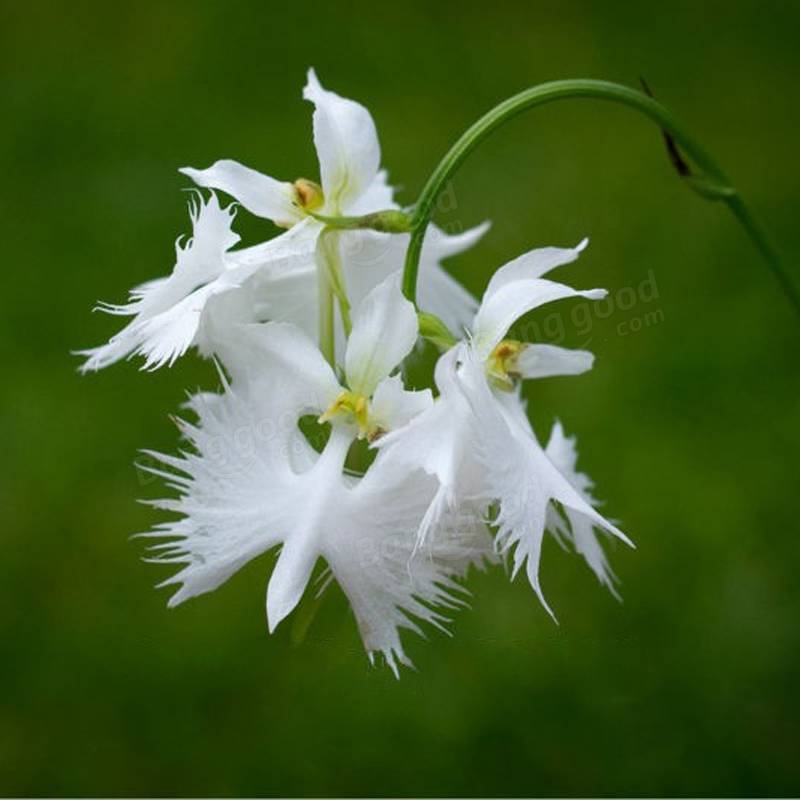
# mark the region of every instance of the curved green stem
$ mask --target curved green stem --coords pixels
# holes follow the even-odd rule
[[[464,160],[482,141],[503,124],[526,110],[554,101],[575,98],[588,98],[610,101],[633,108],[651,119],[682,148],[700,174],[682,174],[688,185],[701,196],[726,203],[750,236],[789,296],[796,309],[800,312],[800,295],[782,266],[776,251],[769,241],[761,225],[729,182],[726,175],[700,144],[696,142],[667,109],[648,95],[623,85],[597,80],[577,79],[550,82],[530,88],[506,100],[491,110],[469,128],[451,148],[438,165],[424,187],[414,210],[411,236],[407,252],[403,277],[403,291],[408,299],[415,303],[420,254],[426,231],[438,196]]]

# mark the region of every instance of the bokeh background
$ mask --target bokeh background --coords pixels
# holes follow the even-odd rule
[[[473,608],[456,618],[453,638],[407,639],[419,672],[370,669],[343,597],[333,590],[301,647],[291,644],[289,626],[268,637],[262,600],[272,558],[260,558],[215,593],[167,612],[166,594],[151,587],[169,572],[140,562],[141,545],[127,538],[159,518],[135,499],[162,493],[133,467],[139,447],[174,450],[178,434],[167,418],[191,388],[216,385],[210,364],[190,359],[151,375],[128,363],[81,378],[69,350],[101,343],[118,321],[89,312],[97,299],[122,301],[128,288],[171,267],[174,237],[188,230],[180,166],[232,157],[280,177],[315,176],[309,106],[299,98],[306,68],[314,64],[326,86],[365,102],[376,118],[390,175],[409,203],[454,137],[495,102],[528,85],[559,77],[599,77],[635,84],[641,75],[711,151],[768,223],[797,279],[799,270],[797,155],[800,7],[796,2],[427,3],[77,2],[3,2],[0,35],[2,289],[0,406],[2,549],[0,568],[0,794],[33,795],[774,795],[800,792],[798,514],[798,350],[800,322],[730,214],[688,192],[670,169],[656,129],[629,110],[584,100],[548,107],[515,121],[479,150],[458,174],[438,219],[453,232],[489,218],[494,229],[474,251],[447,265],[478,293],[495,267],[531,246],[593,240],[571,277],[577,284],[610,286],[613,305],[589,311],[568,306],[530,321],[542,339],[592,347],[598,357],[595,371],[581,378],[538,382],[529,392],[538,430],[545,433],[555,415],[580,439],[581,464],[595,479],[606,509],[639,544],[636,552],[612,548],[625,603],[603,592],[583,563],[549,542],[543,555],[543,585],[561,621],[556,628],[522,579],[510,585],[500,570],[472,578]],[[240,229],[250,242],[274,230],[240,213]]]

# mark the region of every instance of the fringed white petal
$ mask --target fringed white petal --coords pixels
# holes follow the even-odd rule
[[[400,631],[405,628],[423,634],[418,622],[425,622],[444,631],[451,612],[463,604],[464,588],[458,581],[473,566],[480,567],[491,558],[491,543],[485,529],[468,528],[437,539],[423,552],[418,552],[415,533],[419,520],[433,493],[436,482],[420,472],[398,474],[379,458],[352,494],[353,518],[323,555],[351,604],[368,653],[381,653],[394,673],[398,675],[398,664],[411,665],[401,642]]]
[[[420,622],[444,628],[448,612],[459,606],[463,589],[458,581],[473,565],[480,566],[492,558],[491,541],[484,526],[461,526],[432,541],[424,552],[417,552],[416,530],[437,489],[437,482],[420,470],[398,469],[379,455],[362,480],[344,474],[344,461],[356,431],[337,422],[321,455],[315,452],[298,432],[297,421],[322,395],[336,392],[335,378],[311,344],[293,326],[272,323],[245,327],[237,345],[245,364],[232,366],[233,382],[221,395],[199,394],[189,401],[199,421],[180,425],[193,450],[177,457],[159,456],[163,467],[149,467],[178,491],[178,497],[158,504],[183,516],[177,521],[161,525],[148,536],[168,539],[155,548],[153,561],[182,564],[182,569],[163,585],[182,584],[169,603],[174,604],[217,587],[248,561],[279,543],[283,546],[267,590],[267,614],[270,631],[298,604],[317,560],[323,558],[350,601],[368,654],[381,653],[396,675],[399,664],[410,664],[400,637],[404,627],[421,633]],[[386,381],[381,394],[395,394],[396,380]],[[290,457],[297,446],[305,451],[300,459]],[[378,406],[388,398],[378,396]]]
[[[558,537],[572,542],[577,553],[583,556],[601,584],[605,586],[619,599],[616,587],[618,580],[611,568],[596,531],[604,530],[584,514],[569,507],[564,507],[563,516],[554,513],[547,527]],[[578,454],[575,437],[566,437],[560,422],[555,421],[544,452],[553,464],[590,505],[596,507],[599,502],[590,494],[594,484],[587,475],[578,471],[576,467]]]
[[[547,521],[549,504],[554,500],[566,507],[587,517],[591,522],[631,545],[624,534],[595,511],[587,500],[572,486],[547,457],[530,430],[519,425],[516,417],[506,413],[504,406],[495,399],[486,381],[481,363],[470,349],[464,347],[459,378],[459,384],[476,418],[476,428],[479,432],[478,449],[484,468],[486,500],[497,504],[498,513],[494,523],[497,527],[496,541],[501,552],[513,553],[513,574],[517,573],[524,563],[531,586],[548,612],[554,615],[544,596],[539,577],[539,566],[542,542]]]
[[[113,313],[134,315],[134,320],[104,346],[82,352],[89,357],[80,369],[84,372],[99,369],[131,354],[143,354],[146,358],[145,368],[153,368],[173,362],[193,344],[205,303],[216,291],[236,285],[231,275],[217,287],[215,282],[226,272],[225,253],[240,240],[231,227],[236,208],[231,205],[223,208],[212,192],[207,201],[193,195],[189,206],[194,235],[183,244],[180,238],[176,243],[176,262],[170,277],[147,282],[133,290],[130,303],[125,307],[105,307]]]
[[[213,294],[216,288],[212,283],[193,292],[175,305],[154,317],[133,323],[131,331],[139,341],[134,354],[146,357],[143,369],[153,370],[165,365],[172,366],[179,357],[183,356],[195,341],[206,303]]]
[[[177,459],[161,455],[162,462],[176,472],[180,497],[168,503],[172,510],[182,515],[179,520],[161,524],[149,535],[171,540],[166,548],[162,546],[154,560],[185,565],[178,573],[162,583],[162,586],[181,584],[181,588],[171,597],[169,605],[173,606],[189,598],[215,589],[246,563],[280,542],[292,524],[292,499],[298,497],[295,479],[281,450],[296,442],[289,431],[276,429],[274,423],[261,417],[262,408],[257,410],[230,388],[219,401],[209,403],[199,398],[192,404],[199,417],[197,424],[183,426],[184,433],[195,451]]]
[[[420,469],[437,478],[439,486],[418,525],[417,534],[418,546],[422,547],[427,541],[436,539],[443,528],[470,525],[474,519],[482,519],[483,513],[480,508],[467,503],[468,499],[480,494],[483,485],[481,468],[477,460],[476,431],[474,415],[457,384],[456,368],[461,348],[454,348],[441,356],[436,367],[436,382],[440,395],[433,405],[400,429],[391,431],[376,442],[383,458],[398,469],[412,470]]]

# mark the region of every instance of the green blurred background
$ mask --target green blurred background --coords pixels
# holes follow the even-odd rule
[[[798,276],[798,2],[626,2],[329,4],[244,2],[6,3],[0,20],[3,283],[0,320],[3,549],[0,573],[0,793],[22,795],[359,795],[792,794],[800,791],[798,520],[798,320],[730,214],[688,192],[670,169],[656,130],[629,110],[585,101],[548,107],[516,121],[479,150],[458,174],[440,222],[455,231],[490,217],[495,225],[483,243],[448,267],[478,293],[495,267],[531,246],[593,241],[571,276],[576,284],[608,286],[619,303],[588,315],[564,305],[558,318],[539,318],[542,338],[591,347],[599,357],[594,371],[579,380],[539,381],[531,395],[539,432],[557,415],[579,439],[583,465],[639,550],[613,550],[625,604],[603,592],[583,563],[548,542],[543,557],[543,585],[562,623],[553,626],[524,580],[509,584],[500,570],[472,578],[473,608],[456,618],[453,638],[407,639],[418,669],[395,681],[387,669],[370,669],[345,602],[332,591],[302,647],[293,647],[286,628],[267,636],[263,603],[270,556],[251,564],[219,591],[167,612],[166,594],[151,587],[169,572],[140,562],[141,545],[126,538],[160,518],[135,499],[161,495],[133,466],[139,447],[174,450],[178,434],[167,419],[191,387],[216,385],[210,365],[189,358],[155,374],[141,374],[131,362],[82,379],[69,350],[102,343],[119,321],[89,312],[96,299],[121,301],[128,288],[171,267],[174,237],[188,229],[180,166],[233,157],[279,177],[316,176],[308,105],[299,98],[306,68],[314,64],[326,86],[366,103],[375,116],[391,177],[409,203],[448,144],[486,108],[523,87],[558,77],[597,77],[635,84],[641,74],[717,158],[768,223]],[[248,241],[272,234],[269,225],[238,215]],[[646,280],[656,287],[629,307],[630,291]]]

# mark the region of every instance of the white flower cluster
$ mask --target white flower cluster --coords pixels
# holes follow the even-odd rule
[[[173,273],[133,289],[128,305],[103,305],[104,311],[134,317],[108,344],[86,352],[85,371],[96,370],[132,354],[142,355],[149,370],[173,362],[193,346],[221,364],[222,392],[196,394],[188,404],[197,420],[180,424],[190,447],[178,457],[156,454],[177,497],[156,503],[179,517],[144,535],[159,538],[153,560],[182,566],[165,584],[180,585],[169,605],[215,589],[247,562],[279,544],[280,553],[268,585],[266,609],[270,632],[298,605],[320,558],[349,600],[370,659],[379,651],[396,674],[399,663],[408,664],[399,629],[419,630],[420,620],[442,628],[448,612],[463,604],[463,578],[470,568],[511,558],[514,575],[524,564],[530,583],[549,612],[539,582],[540,552],[545,531],[582,555],[601,582],[613,590],[613,578],[596,532],[627,538],[596,511],[589,478],[576,471],[576,447],[557,422],[544,449],[530,426],[520,391],[521,379],[580,374],[593,366],[591,353],[506,339],[517,318],[543,304],[570,297],[600,298],[603,290],[579,291],[541,277],[553,268],[574,261],[584,247],[535,249],[496,271],[479,305],[439,264],[477,242],[486,225],[454,237],[430,229],[421,258],[418,305],[464,336],[440,355],[435,372],[436,393],[407,389],[399,369],[420,338],[418,313],[399,287],[408,234],[328,228],[325,219],[361,216],[397,208],[381,162],[375,123],[364,106],[323,89],[312,69],[303,96],[314,104],[313,127],[321,180],[279,181],[227,159],[204,170],[182,169],[200,188],[190,203],[192,238],[177,242]],[[287,230],[264,243],[236,250],[235,205],[223,206],[214,191],[230,194],[245,209]]]

